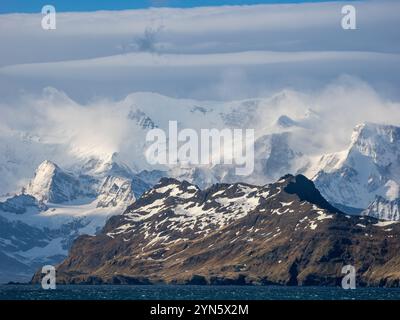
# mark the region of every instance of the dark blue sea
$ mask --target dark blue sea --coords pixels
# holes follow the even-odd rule
[[[0,300],[400,300],[400,288],[391,289],[381,288],[358,288],[354,290],[345,290],[339,287],[289,287],[267,286],[174,286],[170,285],[132,286],[114,286],[110,285],[104,286],[88,286],[84,285],[68,286],[59,286],[54,290],[43,290],[40,286],[26,285],[0,285]]]

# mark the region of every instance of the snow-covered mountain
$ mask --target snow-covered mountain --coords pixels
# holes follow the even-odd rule
[[[358,210],[365,209],[378,195],[395,200],[399,183],[398,146],[398,128],[393,126],[369,124],[356,126],[350,146],[342,152],[327,153],[332,147],[328,143],[321,143],[320,136],[325,134],[326,121],[321,114],[313,110],[298,93],[285,90],[271,97],[231,101],[200,101],[167,97],[154,93],[134,93],[115,103],[111,103],[112,115],[106,122],[118,124],[118,133],[115,137],[112,131],[96,132],[96,137],[82,129],[69,126],[59,132],[51,127],[46,130],[32,128],[30,132],[7,131],[1,132],[0,148],[4,151],[0,156],[0,170],[5,183],[0,184],[0,194],[14,195],[25,185],[34,168],[47,159],[64,168],[63,173],[47,162],[26,188],[25,193],[32,194],[40,200],[52,197],[50,188],[61,188],[56,193],[59,198],[50,200],[57,202],[70,200],[99,189],[107,177],[119,177],[130,180],[135,175],[148,184],[147,180],[137,176],[143,172],[149,172],[157,177],[150,184],[156,183],[161,176],[169,176],[194,183],[202,188],[218,182],[243,182],[257,184],[268,183],[287,173],[302,173],[314,180],[321,191],[331,202]],[[148,131],[154,128],[163,129],[167,134],[169,120],[176,120],[179,129],[190,128],[197,130],[204,128],[251,128],[255,130],[255,161],[254,172],[248,176],[236,176],[234,165],[204,165],[200,166],[164,165],[151,166],[144,157],[148,144],[145,138]],[[64,94],[54,89],[46,89],[43,99],[50,105],[62,102],[74,112],[81,113],[84,106],[79,106]],[[89,181],[85,181],[84,177],[89,177]]]
[[[2,229],[12,230],[0,234],[0,259],[19,270],[29,270],[39,262],[54,261],[64,256],[72,240],[79,234],[93,234],[102,227],[109,216],[120,214],[146,191],[164,177],[176,178],[180,181],[185,180],[203,189],[218,183],[265,185],[289,173],[301,173],[313,180],[323,196],[342,211],[375,217],[385,220],[399,220],[398,207],[400,176],[400,128],[395,126],[367,123],[359,125],[355,128],[349,147],[339,152],[326,152],[327,148],[318,135],[323,135],[324,120],[319,113],[311,109],[308,104],[300,103],[297,94],[285,91],[272,97],[225,102],[199,101],[166,97],[153,93],[134,93],[112,106],[112,114],[103,121],[107,123],[117,123],[106,132],[85,131],[85,127],[65,126],[63,117],[54,118],[58,128],[31,127],[29,131],[5,130],[0,127],[0,214]],[[168,133],[169,120],[176,120],[180,129],[191,128],[198,131],[204,128],[251,128],[255,130],[254,172],[248,176],[236,176],[234,165],[166,165],[152,166],[145,160],[145,151],[148,145],[145,138],[149,130],[159,128]],[[88,121],[93,121],[90,108],[84,111],[67,97],[52,88],[46,98],[49,104],[62,101],[72,112],[89,112]],[[38,239],[32,242],[26,232],[34,233]]]
[[[144,193],[141,198],[127,209],[123,216],[116,218],[120,220],[120,227],[114,227],[112,232],[106,234],[111,237],[123,234],[128,235],[135,231],[135,235],[142,233],[153,239],[154,244],[161,241],[174,242],[186,238],[191,239],[209,234],[214,230],[221,228],[253,212],[256,208],[262,212],[266,211],[268,206],[273,203],[270,214],[279,216],[285,213],[295,214],[295,208],[291,207],[292,202],[282,196],[284,190],[289,194],[298,193],[301,199],[312,202],[316,207],[326,209],[332,212],[341,212],[329,204],[318,192],[311,181],[300,175],[296,177],[290,175],[286,175],[273,184],[262,186],[256,186],[243,183],[228,184],[220,183],[213,185],[206,190],[202,190],[196,186],[185,181],[181,181],[171,178],[164,178],[152,188]],[[310,226],[325,218],[310,221]],[[164,238],[160,235],[164,233],[170,233]],[[318,210],[314,207],[315,212],[322,215]],[[296,184],[295,191],[291,189]]]
[[[108,127],[106,131],[97,131],[95,135],[83,122],[81,126],[75,127],[76,118],[85,113],[80,121],[92,121],[93,117],[99,118],[90,108],[78,105],[64,94],[52,88],[44,90],[42,103],[52,106],[62,104],[74,114],[78,114],[68,123],[72,116],[49,118],[45,128],[33,126],[28,130],[7,129],[0,133],[0,171],[6,183],[0,186],[0,195],[16,193],[24,186],[34,170],[46,159],[65,169],[65,173],[75,176],[118,176],[127,177],[145,170],[150,172],[156,170],[170,172],[174,176],[182,176],[201,185],[209,185],[215,182],[213,175],[218,180],[233,181],[237,178],[232,173],[232,168],[205,166],[196,170],[167,165],[151,166],[146,159],[145,152],[149,144],[145,138],[148,131],[155,128],[160,128],[168,134],[169,120],[177,121],[179,130],[189,128],[199,131],[204,128],[229,129],[247,128],[255,130],[256,146],[255,153],[267,159],[257,159],[256,172],[248,178],[248,182],[266,183],[272,181],[288,171],[294,172],[298,169],[296,161],[303,151],[297,147],[296,132],[306,131],[309,122],[315,121],[315,116],[306,106],[297,106],[296,93],[284,91],[270,98],[263,98],[232,101],[199,101],[187,99],[177,99],[153,93],[135,93],[116,103],[110,103],[111,116],[100,115]],[[39,176],[30,188],[29,193],[36,193],[35,184],[40,184],[45,177]],[[68,193],[59,200],[71,198],[77,190],[64,190]],[[48,170],[47,174],[51,176],[56,171],[48,165],[42,171]],[[73,181],[64,176],[65,183]],[[293,103],[289,113],[287,105]],[[188,172],[193,170],[193,178]]]
[[[167,284],[226,285],[231,284],[334,286],[340,285],[343,266],[350,262],[359,270],[357,283],[366,286],[389,286],[398,287],[399,242],[400,222],[383,222],[370,217],[352,216],[343,214],[324,199],[311,181],[302,175],[286,175],[274,183],[258,186],[241,183],[229,184],[217,184],[203,190],[185,181],[181,182],[171,178],[163,179],[127,209],[123,214],[110,218],[101,232],[94,237],[82,236],[75,241],[66,260],[57,266],[57,282],[63,284]],[[33,278],[33,283],[39,283],[42,277],[39,269]],[[379,259],[372,253],[379,252]]]
[[[120,207],[125,208],[132,203],[143,193],[152,186],[146,183],[138,177],[130,178],[119,177],[111,176],[107,176],[103,182],[99,190],[97,200],[98,201],[97,206],[100,207]]]
[[[23,193],[31,195],[42,202],[61,203],[75,200],[79,198],[90,197],[95,197],[95,187],[96,181],[88,176],[76,176],[63,170],[51,161],[46,160],[42,163],[41,163],[35,173],[34,177],[23,191]]]
[[[326,198],[332,203],[354,208],[365,209],[378,196],[391,201],[399,198],[400,174],[400,127],[367,123],[365,123],[357,126],[354,130],[349,148],[344,151],[329,155],[324,156],[320,159],[318,172],[313,179],[317,187]]]
[[[0,262],[0,283],[11,281],[28,281],[35,269],[46,264],[54,264],[60,262],[66,255],[73,241],[81,234],[93,235],[101,229],[110,216],[121,213],[121,208],[96,208],[96,202],[82,203],[55,204],[37,205],[37,200],[26,195],[20,195],[0,204]],[[18,206],[21,202],[24,206]]]
[[[104,172],[116,174],[103,177],[100,173],[92,176],[68,172],[52,162],[47,160],[39,165],[32,179],[20,194],[8,198],[0,203],[0,258],[2,263],[0,267],[0,282],[13,281],[27,281],[31,276],[33,271],[39,266],[46,264],[54,264],[60,262],[66,255],[70,246],[76,237],[82,234],[93,235],[101,229],[109,217],[116,214],[120,214],[138,197],[151,186],[122,166],[116,163],[110,164]],[[142,176],[151,180],[158,173],[144,172]]]
[[[8,212],[18,214],[23,214],[29,210],[29,209],[33,208],[39,211],[42,210],[47,210],[47,206],[43,203],[39,201],[34,197],[29,195],[20,194],[22,195],[16,195],[12,197],[5,200],[4,202],[0,202],[0,210],[4,212]]]
[[[54,162],[60,164],[70,163],[70,158],[66,149],[67,145],[62,145],[58,143],[45,143],[40,136],[24,131],[0,131],[0,195],[13,194],[19,192],[22,187],[26,185],[39,165],[45,160],[50,159]]]

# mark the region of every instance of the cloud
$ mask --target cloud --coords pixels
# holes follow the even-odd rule
[[[152,91],[171,96],[186,98],[227,100],[254,97],[288,87],[300,90],[318,90],[342,74],[354,75],[368,82],[374,87],[395,87],[400,80],[400,55],[388,53],[354,52],[276,52],[244,52],[209,54],[177,54],[131,53],[93,59],[9,66],[0,69],[0,83],[3,79],[6,87],[13,79],[21,87],[35,88],[39,91],[45,86],[49,84],[66,92],[79,101],[83,96],[85,101],[95,95],[116,98],[121,98],[131,92],[140,91]],[[4,91],[4,96],[11,94]]]
[[[345,75],[338,78],[319,91],[311,94],[308,93],[300,100],[309,106],[311,110],[315,111],[317,116],[312,115],[307,125],[311,126],[314,135],[308,136],[307,131],[298,133],[296,140],[307,153],[311,153],[315,152],[317,154],[335,152],[346,149],[349,144],[352,131],[356,125],[366,122],[395,125],[400,126],[400,104],[384,97],[366,83],[356,78]]]
[[[4,99],[11,99],[21,91],[38,92],[48,85],[58,88],[79,101],[86,101],[97,95],[119,99],[133,91],[155,91],[175,97],[191,97],[199,99],[230,99],[253,96],[268,91],[272,92],[282,88],[317,90],[342,74],[349,74],[362,79],[381,92],[399,98],[398,87],[400,80],[398,57],[400,50],[399,36],[400,24],[397,13],[400,9],[400,3],[395,1],[365,1],[351,3],[356,7],[358,29],[345,31],[340,27],[341,7],[348,2],[306,3],[300,4],[210,7],[185,9],[163,8],[111,12],[103,11],[87,13],[58,13],[57,30],[45,31],[40,28],[40,14],[24,14],[0,15],[0,43],[2,47],[0,54],[0,93]],[[227,89],[227,75],[240,72],[242,85],[235,79],[235,89]]]
[[[151,169],[144,156],[145,131],[137,125],[137,120],[128,116],[134,110],[140,110],[139,114],[145,114],[161,128],[167,130],[169,120],[177,120],[180,128],[224,128],[229,125],[220,119],[240,119],[240,124],[245,129],[254,128],[257,136],[283,131],[276,124],[282,114],[292,119],[299,126],[287,129],[293,131],[291,143],[296,150],[308,156],[316,156],[345,149],[349,144],[352,130],[358,123],[369,122],[400,125],[400,103],[385,98],[367,83],[351,76],[342,76],[327,84],[317,91],[284,89],[265,94],[260,99],[225,101],[201,101],[169,98],[155,93],[133,93],[121,99],[111,99],[95,98],[84,104],[72,99],[63,92],[52,88],[46,88],[39,94],[23,93],[11,102],[4,102],[0,104],[2,115],[0,119],[0,167],[5,185],[0,189],[0,193],[14,190],[19,183],[32,175],[37,165],[45,159],[51,160],[66,168],[91,158],[107,161],[116,151],[119,155],[119,159],[136,169]],[[230,89],[240,90],[240,84],[248,81],[239,69],[230,73],[222,75],[223,79],[219,95],[230,95]],[[195,107],[201,107],[214,112],[206,118],[190,111]],[[258,109],[249,114],[245,107],[254,105],[252,101],[257,101]],[[221,112],[229,112],[227,117],[220,117]]]
[[[121,152],[132,158],[132,143],[137,144],[144,133],[134,125],[128,115],[133,107],[145,112],[159,127],[167,129],[168,119],[177,120],[182,126],[205,128],[224,125],[219,120],[207,118],[202,122],[200,118],[194,121],[195,116],[190,111],[190,106],[201,106],[213,109],[218,117],[219,112],[225,112],[242,101],[203,101],[174,99],[152,93],[133,93],[120,100],[95,99],[88,103],[82,104],[71,99],[64,93],[52,88],[47,88],[39,95],[25,94],[12,103],[1,105],[2,115],[0,126],[5,131],[27,132],[32,135],[40,137],[41,142],[51,144],[68,144],[71,153],[77,155],[107,157],[115,152]],[[276,120],[283,115],[288,116],[306,130],[295,130],[295,139],[301,152],[319,154],[341,150],[348,145],[352,130],[358,124],[364,122],[373,122],[400,125],[400,103],[389,100],[383,97],[365,82],[350,76],[342,76],[315,92],[291,90],[287,89],[274,92],[259,99],[260,104],[254,115],[254,120],[249,124],[243,123],[243,126],[250,125],[260,134],[276,132]],[[242,73],[238,71],[224,75],[226,86],[219,89],[234,88],[236,84],[243,82]]]
[[[342,150],[347,147],[353,126],[365,121],[400,125],[400,82],[399,1],[372,1],[352,2],[357,11],[357,30],[343,30],[340,26],[341,8],[348,1],[336,2],[271,5],[211,7],[186,9],[154,8],[145,10],[107,11],[57,14],[57,30],[45,31],[41,29],[41,14],[20,14],[0,15],[0,162],[10,167],[0,167],[9,191],[15,174],[25,180],[42,160],[50,159],[64,167],[77,162],[80,158],[94,156],[107,159],[115,152],[119,152],[121,159],[133,167],[141,165],[143,133],[127,116],[132,106],[138,107],[163,127],[170,118],[185,124],[188,106],[212,106],[216,115],[228,105],[240,105],[240,99],[261,99],[261,106],[251,124],[264,132],[274,132],[277,119],[285,114],[307,129],[294,128],[293,144],[302,153],[314,155]],[[198,118],[186,125],[208,128],[215,122]]]

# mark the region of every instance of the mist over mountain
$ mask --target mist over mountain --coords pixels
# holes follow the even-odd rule
[[[0,282],[28,280],[44,264],[59,265],[64,283],[159,283],[226,284],[337,284],[341,263],[358,263],[363,285],[398,286],[398,244],[400,189],[400,86],[399,2],[387,0],[354,2],[357,9],[357,30],[341,29],[342,8],[347,1],[188,8],[155,8],[140,10],[57,13],[57,29],[47,32],[40,27],[40,14],[0,14],[0,80]],[[178,131],[188,129],[198,137],[202,129],[254,130],[254,170],[247,175],[238,175],[236,163],[193,164],[186,162],[151,164],[146,156],[151,143],[145,137],[154,128],[163,131],[169,144],[170,122],[176,123]],[[221,158],[220,150],[213,149],[208,159]],[[267,267],[272,273],[264,276]]]
[[[81,174],[100,174],[112,169],[107,167],[119,163],[117,170],[139,172],[143,170],[169,170],[164,166],[153,167],[148,164],[143,151],[146,147],[145,134],[155,126],[168,132],[168,120],[178,121],[178,129],[191,128],[198,131],[203,128],[255,128],[256,138],[256,171],[262,175],[253,183],[265,183],[289,172],[293,173],[308,166],[309,158],[319,159],[322,155],[346,149],[354,127],[365,122],[388,124],[400,123],[396,110],[400,105],[381,98],[374,90],[358,80],[347,77],[330,84],[321,93],[309,94],[287,90],[281,91],[270,97],[222,102],[176,99],[153,93],[134,93],[119,101],[95,101],[89,104],[79,104],[58,90],[47,88],[39,97],[25,96],[17,104],[24,107],[17,119],[14,115],[19,106],[4,106],[4,116],[1,120],[1,171],[4,182],[0,187],[0,194],[16,191],[23,187],[39,164],[45,160],[49,160],[66,169]],[[265,163],[260,162],[272,152],[273,156]]]
[[[302,173],[315,181],[315,185],[330,204],[348,214],[369,216],[382,220],[399,220],[398,209],[400,176],[399,151],[399,126],[384,124],[385,113],[380,124],[367,122],[355,126],[345,139],[328,125],[323,124],[337,121],[344,116],[339,114],[336,120],[327,109],[318,109],[318,104],[302,94],[291,91],[284,91],[269,98],[221,102],[181,100],[150,93],[132,94],[122,101],[106,105],[78,105],[63,94],[53,89],[48,89],[43,96],[48,106],[30,110],[42,115],[37,123],[30,122],[30,132],[9,128],[4,131],[2,139],[10,142],[1,145],[4,151],[0,165],[5,183],[1,185],[4,200],[0,204],[1,223],[8,231],[2,234],[1,254],[6,255],[8,261],[4,279],[27,279],[34,269],[43,263],[59,263],[65,258],[73,240],[81,234],[93,235],[100,231],[110,216],[122,214],[127,207],[137,203],[138,199],[162,178],[169,177],[188,181],[203,189],[217,183],[248,183],[261,186],[274,181],[289,173]],[[155,127],[167,130],[173,109],[182,128],[238,128],[254,127],[256,131],[254,172],[248,176],[237,176],[232,165],[180,166],[151,166],[145,159],[146,144],[145,137],[147,132]],[[89,128],[92,118],[110,114],[98,136],[92,137]],[[231,213],[233,220],[241,216],[235,208]],[[378,105],[389,110],[395,105],[382,103]],[[28,241],[28,233],[37,235],[35,241]],[[63,116],[58,101],[69,112]],[[331,150],[337,145],[336,153],[323,153]],[[96,121],[96,128],[102,125],[102,121]],[[221,209],[227,219],[231,215]],[[19,270],[17,275],[12,273],[13,268]],[[211,215],[209,223],[216,223]],[[26,161],[28,153],[31,161]]]

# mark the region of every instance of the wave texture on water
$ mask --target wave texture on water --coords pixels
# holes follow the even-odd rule
[[[0,300],[400,300],[400,288],[358,288],[354,290],[347,290],[337,287],[289,287],[267,286],[180,286],[172,285],[126,286],[98,285],[100,286],[74,285],[60,285],[54,290],[43,290],[40,286],[26,285],[2,285],[0,288]]]

